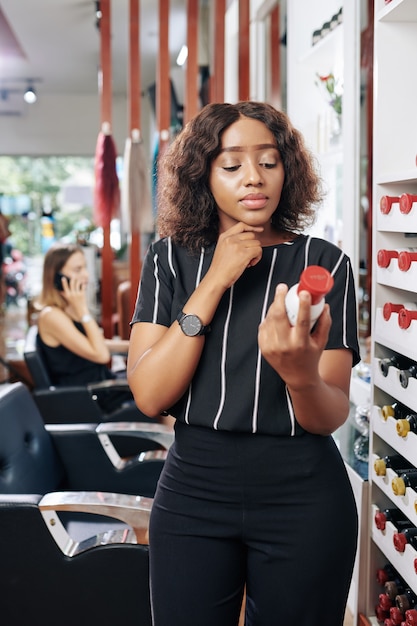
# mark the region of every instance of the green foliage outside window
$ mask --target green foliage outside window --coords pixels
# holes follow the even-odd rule
[[[36,255],[42,252],[41,241],[41,219],[46,214],[52,216],[53,220],[55,235],[57,239],[64,237],[75,238],[81,224],[87,233],[94,227],[92,223],[92,206],[71,207],[69,211],[62,203],[62,188],[65,182],[80,171],[94,171],[94,163],[93,158],[72,157],[0,157],[0,206],[10,220],[11,240],[14,246],[25,255]],[[13,207],[19,198],[24,198],[25,209],[7,213],[7,207]]]

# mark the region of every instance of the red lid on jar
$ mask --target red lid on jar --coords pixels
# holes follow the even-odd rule
[[[396,312],[397,313],[403,308],[403,304],[396,304],[389,302],[388,302],[384,304],[383,309],[383,316],[386,322],[390,319],[392,313]]]
[[[334,280],[329,271],[323,267],[315,265],[310,265],[301,274],[298,287],[297,292],[304,290],[308,291],[311,295],[313,305],[318,303],[331,289],[334,283]]]
[[[377,582],[382,586],[386,582],[389,580],[389,576],[387,571],[386,570],[382,568],[378,568],[377,570],[376,577]]]
[[[398,322],[401,329],[406,329],[410,326],[412,319],[410,312],[407,309],[403,308],[399,311],[398,316]]]
[[[407,540],[403,533],[394,533],[393,538],[393,542],[396,550],[400,552],[404,552],[405,551],[405,547],[407,544]]]
[[[389,615],[389,612],[384,610],[378,604],[375,608],[375,614],[378,620],[381,621]]]
[[[408,271],[410,268],[412,260],[410,253],[411,252],[405,251],[403,251],[399,253],[398,258],[398,266],[401,271]]]
[[[386,526],[386,514],[380,511],[377,511],[374,518],[375,524],[378,529],[382,531],[385,530]]]
[[[381,213],[386,214],[390,212],[393,202],[397,202],[399,201],[399,197],[386,196],[382,196],[380,200],[380,209]]]
[[[390,618],[395,626],[400,626],[402,622],[404,617],[402,612],[398,607],[394,606],[389,609],[390,614]]]
[[[409,626],[417,626],[417,610],[413,609],[410,609],[405,611],[406,625]]]
[[[413,199],[411,195],[407,193],[403,193],[400,197],[400,212],[404,214],[408,214],[411,210],[413,205]]]
[[[384,268],[388,267],[392,258],[396,258],[400,255],[397,251],[393,250],[388,250],[382,249],[378,251],[377,256],[377,262],[378,266]]]
[[[393,606],[393,602],[385,593],[381,593],[380,595],[379,593],[379,606],[385,611],[389,611],[389,609]]]

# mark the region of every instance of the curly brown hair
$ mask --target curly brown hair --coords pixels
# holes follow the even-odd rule
[[[161,159],[159,170],[158,199],[158,231],[161,237],[171,236],[175,242],[193,251],[217,242],[219,223],[217,208],[209,184],[211,164],[221,151],[222,133],[242,116],[263,122],[274,136],[284,165],[285,178],[280,201],[272,217],[272,222],[278,231],[300,232],[314,222],[316,212],[315,207],[323,197],[321,182],[312,153],[307,148],[300,132],[294,128],[287,115],[266,103],[243,101],[235,104],[219,103],[208,104],[185,126]]]

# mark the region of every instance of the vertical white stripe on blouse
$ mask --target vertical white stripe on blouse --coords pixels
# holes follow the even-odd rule
[[[229,327],[232,309],[234,290],[234,285],[232,285],[230,289],[228,310],[225,324],[224,328],[222,344],[221,367],[221,386],[220,401],[216,416],[213,425],[214,429],[217,429],[218,424],[224,404],[226,395],[226,365],[227,343]]]
[[[173,263],[173,259],[172,258],[173,255],[172,250],[173,250],[172,245],[172,240],[170,236],[168,239],[168,261],[169,267],[174,278],[176,278],[177,277]]]
[[[347,341],[347,306],[348,298],[349,284],[350,280],[349,278],[350,274],[349,270],[350,266],[350,262],[347,262],[346,267],[345,288],[344,292],[343,305],[343,344],[346,348],[350,348]]]
[[[196,277],[195,286],[197,288],[201,280],[201,277],[203,266],[205,252],[205,248],[203,246],[200,254],[200,258]],[[189,424],[189,412],[191,403],[192,395],[192,384],[191,382],[188,389],[187,400],[184,417],[186,423]]]
[[[154,307],[152,319],[152,323],[157,323],[157,318],[159,302],[159,298],[160,284],[158,272],[158,254],[155,254],[153,258],[154,268],[155,287],[154,296]]]
[[[261,371],[262,355],[260,350],[258,347],[257,363],[255,377],[255,393],[252,417],[252,431],[254,434],[257,430],[257,424],[259,400],[260,382]],[[268,298],[269,298],[274,268],[275,268],[277,253],[276,247],[273,252],[265,293],[261,315],[261,322],[264,320],[267,312],[268,304]]]

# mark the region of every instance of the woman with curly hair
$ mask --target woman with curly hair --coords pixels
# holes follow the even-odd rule
[[[151,593],[154,626],[237,626],[245,588],[245,626],[342,626],[356,548],[357,516],[353,495],[342,458],[331,435],[348,417],[350,372],[359,359],[354,286],[349,258],[335,245],[302,233],[313,221],[322,193],[314,162],[301,137],[286,115],[267,104],[252,102],[209,104],[178,135],[162,161],[159,194],[159,240],[150,247],[144,265],[132,326],[127,375],[138,407],[152,417],[167,409],[176,419],[176,437],[159,482],[150,523],[150,559]],[[296,324],[291,326],[286,313],[285,295],[308,264],[326,267],[335,281],[322,314],[310,333],[311,294],[302,290]]]
[[[38,323],[37,348],[41,351],[53,385],[61,386],[83,385],[118,378],[125,378],[127,371],[113,372],[109,367],[112,352],[116,352],[123,347],[127,351],[127,342],[105,339],[102,330],[88,309],[87,290],[89,279],[86,258],[81,246],[71,243],[57,242],[51,246],[45,255],[43,269],[42,290],[35,307],[39,310]],[[98,393],[97,400],[103,410],[109,413],[120,407],[124,403],[131,402],[135,410],[131,392],[127,388],[118,390],[104,389]]]

